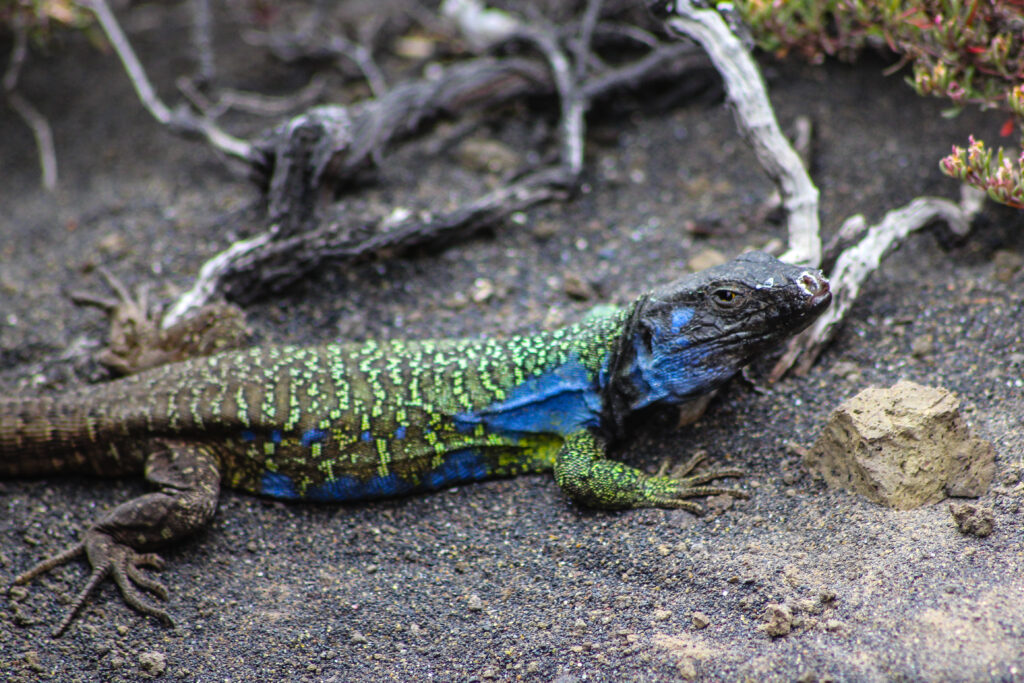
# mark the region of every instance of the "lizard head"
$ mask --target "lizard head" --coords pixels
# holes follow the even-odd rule
[[[638,300],[628,323],[616,369],[611,379],[630,411],[656,403],[677,403],[687,401],[718,387],[749,362],[810,325],[832,301],[828,282],[818,270],[787,264],[761,252],[750,252],[722,265],[698,272],[659,288]]]

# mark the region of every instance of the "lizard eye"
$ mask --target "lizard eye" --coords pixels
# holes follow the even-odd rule
[[[731,289],[721,288],[711,292],[712,302],[722,308],[732,308],[739,304],[741,300],[739,293]]]

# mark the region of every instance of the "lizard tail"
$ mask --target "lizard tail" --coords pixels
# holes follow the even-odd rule
[[[0,477],[38,476],[53,473],[87,472],[103,474],[101,462],[106,458],[97,458],[98,446],[96,438],[98,434],[107,431],[106,420],[96,419],[81,403],[46,397],[0,400]]]

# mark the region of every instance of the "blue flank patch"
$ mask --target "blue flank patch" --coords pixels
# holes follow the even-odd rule
[[[273,443],[278,444],[282,442],[283,438],[282,430],[277,429],[273,429],[270,434],[270,439]]]
[[[490,473],[490,466],[477,449],[464,449],[448,453],[439,467],[423,475],[423,489],[434,490],[461,483],[479,481],[488,477]]]
[[[256,437],[255,433],[251,430],[242,430],[241,434],[241,438],[243,442],[250,442],[255,441]]]
[[[371,442],[372,438],[371,432],[367,430],[368,431],[363,431],[360,435],[360,440],[364,442]]]
[[[313,428],[315,429],[310,429],[303,433],[300,442],[301,446],[305,447],[309,447],[315,443],[323,441],[327,435],[326,431]]]
[[[349,501],[392,496],[410,492],[417,487],[414,483],[401,479],[397,474],[392,473],[385,477],[375,476],[367,480],[362,480],[356,477],[343,476],[331,481],[307,489],[305,499],[314,501],[327,502]]]
[[[299,495],[291,478],[280,473],[264,472],[261,482],[261,491],[264,495],[285,499],[301,499],[324,502],[351,501],[399,495],[417,491],[434,490],[453,485],[485,479],[490,475],[490,465],[477,449],[464,449],[448,454],[439,467],[424,474],[419,482],[406,480],[393,473],[385,477],[375,476],[365,480],[356,477],[344,476],[308,489],[303,497]]]
[[[278,473],[266,471],[262,477],[260,490],[263,494],[277,498],[288,499],[296,499],[298,497],[293,484],[291,478]]]
[[[471,412],[454,415],[456,429],[463,433],[470,433],[480,423],[490,432],[510,434],[539,433],[552,433],[566,435],[585,427],[597,426],[601,407],[598,385],[604,374],[604,369],[596,381],[574,354],[567,362],[540,375],[529,379],[509,391],[506,399]]]
[[[406,434],[406,425],[399,425],[396,429],[394,433],[394,438],[397,440],[401,440],[405,438]]]

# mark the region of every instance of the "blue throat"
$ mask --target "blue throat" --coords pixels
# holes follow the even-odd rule
[[[712,366],[705,362],[710,353],[707,347],[693,344],[683,331],[693,318],[694,310],[687,308],[680,308],[673,311],[665,326],[653,326],[649,344],[645,344],[639,333],[634,333],[631,341],[634,353],[631,367],[624,373],[632,385],[630,410],[638,410],[655,404],[680,403],[712,389],[733,374],[734,368]]]

